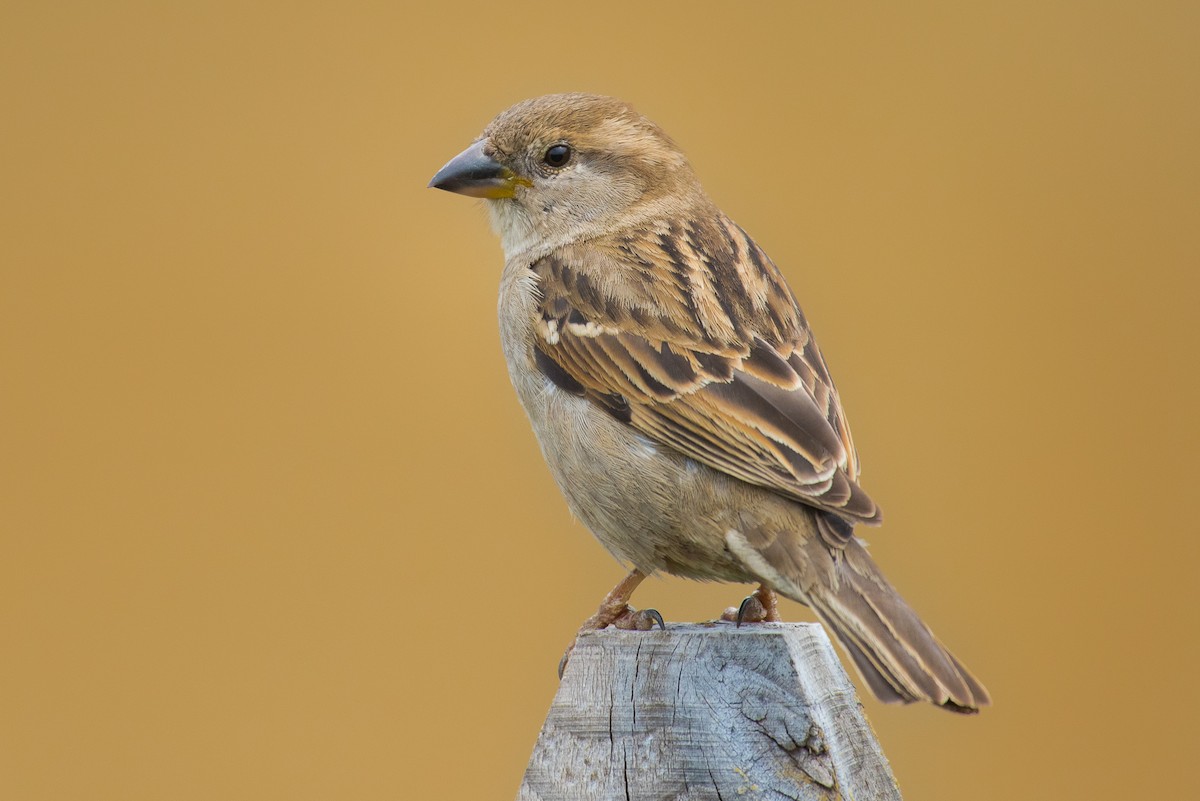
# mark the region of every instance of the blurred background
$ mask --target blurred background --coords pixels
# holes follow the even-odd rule
[[[1200,6],[1189,3],[1015,3],[857,8],[811,4],[531,4],[5,2],[0,13],[0,797],[7,799],[513,799],[553,691],[560,652],[623,570],[566,513],[506,378],[494,318],[501,254],[479,202],[425,189],[429,177],[511,102],[551,91],[584,90],[626,97],[681,142],[714,198],[768,250],[797,290],[844,396],[871,491],[889,523],[866,534],[887,575],[992,691],[996,705],[975,718],[863,702],[909,799],[1120,798],[1189,795],[1198,703],[1197,357],[1200,250]],[[634,599],[674,620],[710,619],[748,589],[664,579],[647,582]],[[788,619],[811,619],[789,601]]]

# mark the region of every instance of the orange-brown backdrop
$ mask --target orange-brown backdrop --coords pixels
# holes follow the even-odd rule
[[[1189,795],[1197,716],[1197,273],[1200,268],[1200,15],[1195,4],[1026,2],[932,8],[803,4],[556,4],[8,3],[0,11],[0,791],[2,799],[512,799],[551,696],[561,648],[621,570],[565,512],[507,381],[493,317],[501,255],[477,202],[424,189],[427,178],[510,102],[549,91],[587,90],[624,96],[661,124],[687,149],[710,192],[781,264],[810,316],[847,403],[871,490],[889,514],[871,547],[895,583],[989,685],[996,705],[975,718],[864,703],[910,799],[1117,798]],[[745,591],[668,579],[648,583],[635,599],[677,621],[709,618]]]

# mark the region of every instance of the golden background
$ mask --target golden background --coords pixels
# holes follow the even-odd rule
[[[660,123],[686,148],[710,192],[780,263],[810,317],[846,402],[872,494],[887,511],[888,525],[867,533],[885,572],[991,689],[996,705],[975,718],[864,703],[909,799],[1187,797],[1198,736],[1197,322],[1200,260],[1200,5],[1158,2],[845,7],[833,4],[556,4],[4,3],[0,23],[0,799],[512,799],[556,685],[554,666],[571,635],[622,571],[565,510],[507,381],[494,320],[501,253],[478,202],[425,189],[429,177],[511,102],[550,91],[587,90],[623,96]],[[634,598],[674,620],[706,619],[743,596],[744,587],[649,581]]]

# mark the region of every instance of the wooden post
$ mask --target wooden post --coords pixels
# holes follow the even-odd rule
[[[756,624],[735,628],[732,624],[669,624],[666,631],[637,632],[608,629],[580,636],[532,754],[517,801],[622,801],[780,799],[867,801],[900,799],[899,791],[848,679],[822,627],[817,624]]]

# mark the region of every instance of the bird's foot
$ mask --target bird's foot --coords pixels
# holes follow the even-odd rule
[[[649,631],[657,624],[661,630],[665,630],[665,622],[660,613],[654,609],[637,610],[625,604],[620,609],[614,610],[603,607],[580,627],[575,639],[568,647],[561,658],[558,668],[558,677],[561,679],[579,636],[587,632],[601,630],[610,626],[624,630]]]
[[[739,627],[744,623],[780,622],[781,618],[778,611],[778,599],[776,593],[765,586],[761,585],[756,591],[744,599],[738,607],[728,607],[721,616],[721,620],[735,623]]]
[[[646,576],[639,571],[634,570],[604,598],[596,612],[581,625],[576,638],[586,632],[601,630],[610,626],[618,629],[644,631],[651,630],[656,624],[665,631],[665,623],[660,613],[653,609],[637,610],[628,605],[628,601],[633,591]],[[575,644],[574,640],[563,654],[558,667],[558,673],[560,680]]]
[[[617,608],[602,606],[598,612],[583,623],[579,630],[579,634],[589,631],[601,630],[610,626],[618,629],[644,631],[651,630],[656,623],[661,629],[665,631],[665,623],[660,613],[654,609],[637,610],[627,604],[623,603]]]

